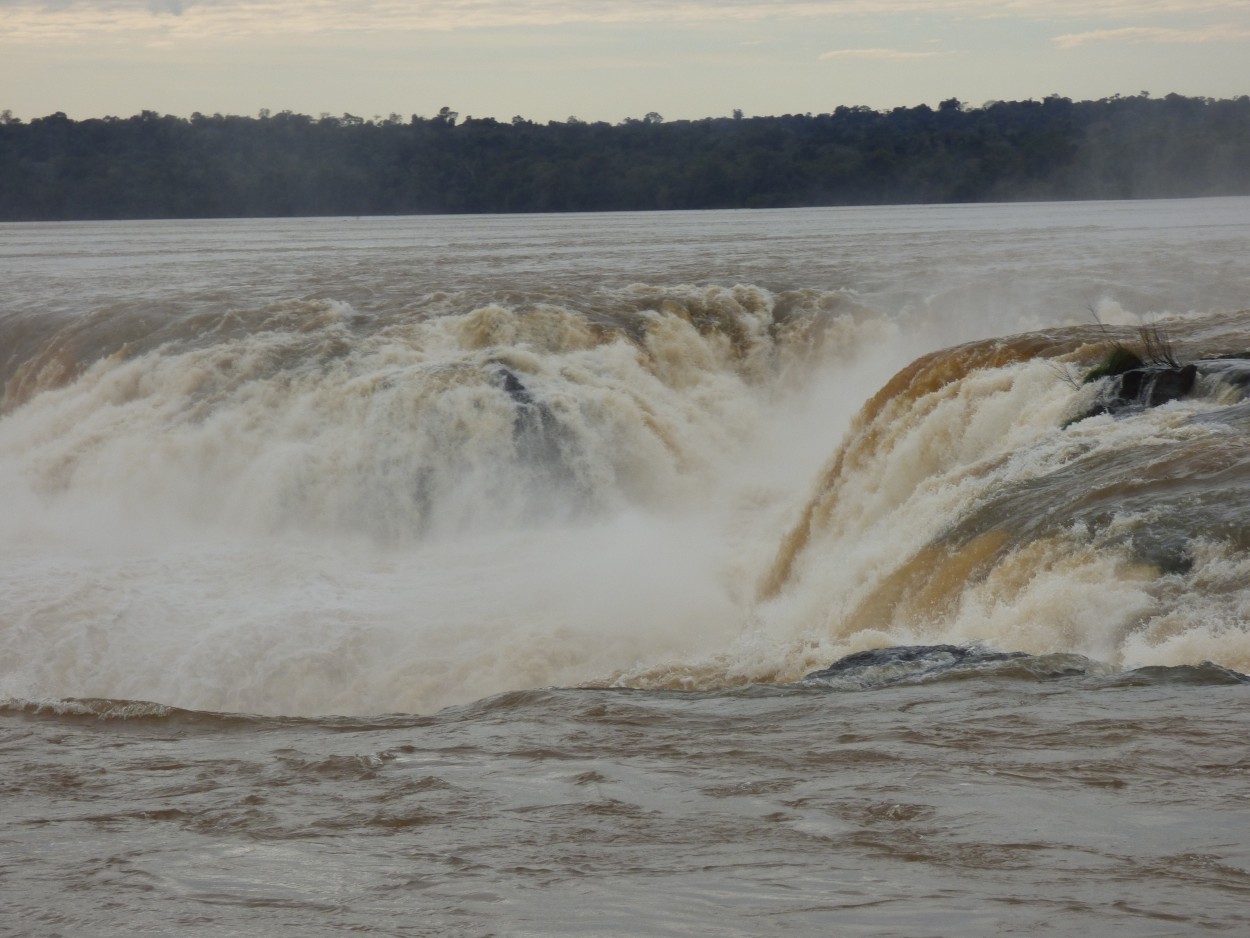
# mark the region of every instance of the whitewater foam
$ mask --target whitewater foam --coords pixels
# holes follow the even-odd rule
[[[395,258],[336,279],[314,270],[307,283],[332,284],[352,301],[289,290],[287,299],[216,308],[215,293],[178,307],[161,290],[78,317],[8,315],[1,326],[23,352],[7,361],[0,447],[0,694],[23,699],[78,697],[148,700],[191,709],[299,714],[422,711],[515,688],[587,684],[696,688],[795,680],[847,653],[885,645],[981,642],[1010,650],[1083,655],[1121,667],[1209,660],[1246,671],[1242,498],[1240,388],[1202,375],[1192,396],[1146,412],[1078,420],[1098,391],[1079,380],[1112,340],[1134,341],[1107,304],[1100,326],[1055,327],[1071,310],[998,309],[999,294],[937,288],[917,300],[917,287],[607,283],[550,276],[541,289],[500,281],[442,290],[395,280]],[[1192,316],[1174,321],[1182,354],[1244,350],[1244,321]],[[934,345],[1038,321],[1043,330],[927,354]],[[952,329],[953,299],[977,295],[964,323]]]

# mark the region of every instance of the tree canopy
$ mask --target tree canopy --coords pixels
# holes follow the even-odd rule
[[[973,109],[956,100],[885,111],[846,105],[821,114],[669,120],[654,112],[613,125],[602,122],[474,119],[443,106],[433,117],[308,116],[287,111],[249,117],[194,114],[189,119],[144,111],[138,115],[74,121],[60,112],[26,122],[0,111],[0,220],[30,220],[646,210],[1034,200],[1151,198],[1250,194],[1250,97],[1223,99],[1140,95],[1079,102],[1055,95],[1040,101],[992,102]]]

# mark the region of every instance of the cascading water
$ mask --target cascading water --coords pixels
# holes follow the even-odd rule
[[[1250,424],[1244,394],[1250,338],[1246,200],[1182,203],[943,207],[529,218],[315,219],[0,226],[0,788],[6,812],[0,831],[0,931],[31,935],[167,933],[608,934],[1167,934],[1246,930],[1245,711],[1250,654]]]

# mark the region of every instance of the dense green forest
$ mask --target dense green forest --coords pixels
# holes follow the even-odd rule
[[[309,116],[287,112],[249,117],[195,114],[189,119],[147,112],[131,117],[74,121],[59,113],[26,122],[0,111],[0,220],[528,212],[812,206],[860,204],[1169,197],[1250,194],[1250,97],[1225,100],[1144,94],[1081,102],[1059,97],[967,107],[956,100],[886,111],[842,106],[827,114],[665,121],[656,113],[617,124],[464,118],[447,108],[430,117]]]

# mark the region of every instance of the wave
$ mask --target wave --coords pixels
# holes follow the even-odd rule
[[[184,711],[277,714],[424,712],[512,689],[582,685],[701,689],[796,681],[846,654],[881,646],[979,643],[1039,655],[1081,655],[1115,670],[1200,665],[1249,671],[1250,466],[1244,393],[1223,357],[1250,349],[1246,315],[1193,317],[1167,324],[1175,355],[1197,362],[1194,389],[1160,405],[1098,410],[1107,382],[1081,380],[1116,345],[1136,342],[1133,330],[1073,326],[974,343],[921,357],[882,383],[915,352],[900,324],[836,292],[641,285],[585,298],[432,293],[383,314],[365,314],[335,300],[307,299],[153,325],[121,309],[66,325],[13,331],[24,352],[7,366],[0,432],[1,694],[17,699],[151,699]]]
[[[307,727],[336,732],[353,732],[425,726],[431,724],[433,717],[404,714],[381,714],[358,717],[331,716],[311,717],[265,715],[240,712],[221,712],[185,709],[143,700],[96,698],[0,698],[0,714],[13,717],[62,723],[89,723],[123,724],[139,732],[147,728],[163,734],[174,731],[182,735],[210,733],[286,731]]]
[[[427,300],[415,314],[369,317],[333,300],[291,302],[216,318],[194,317],[135,337],[144,324],[124,315],[90,317],[56,333],[14,370],[6,385],[4,439],[43,498],[128,501],[127,509],[254,533],[289,528],[399,540],[418,534],[500,529],[544,517],[561,520],[629,505],[662,506],[688,496],[758,428],[762,396],[781,394],[815,363],[848,358],[892,328],[835,294],[796,291],[776,297],[754,287],[657,289],[640,285],[597,307],[466,305],[443,296]]]
[[[997,652],[982,646],[937,645],[879,648],[850,655],[795,682],[716,687],[692,693],[754,697],[823,691],[851,693],[953,682],[1065,682],[1084,690],[1111,690],[1129,687],[1218,687],[1250,684],[1250,676],[1206,661],[1193,665],[1153,666],[1124,670],[1075,654],[1030,655],[1022,652]],[[520,711],[564,710],[574,703],[612,723],[621,719],[619,714],[597,708],[595,694],[637,693],[640,688],[589,686],[578,688],[508,691],[444,709],[435,715],[382,714],[358,717],[294,717],[189,710],[148,701],[65,698],[0,700],[0,715],[62,723],[123,723],[138,730],[149,727],[163,734],[174,731],[182,735],[206,733],[288,731],[304,727],[350,733],[383,729],[401,729],[494,719]],[[306,773],[355,775],[416,751],[414,746],[405,745],[371,755],[309,759],[287,750],[279,760]]]
[[[1135,332],[1091,327],[1053,330],[979,342],[924,356],[897,374],[866,404],[762,571],[751,629],[732,649],[699,662],[622,672],[616,679],[650,686],[697,687],[729,675],[740,682],[794,680],[850,652],[895,645],[982,643],[1037,655],[1080,654],[1120,669],[1213,662],[1237,671],[1250,670],[1250,632],[1247,628],[1250,465],[1243,383],[1230,379],[1229,359],[1249,347],[1246,314],[1169,323],[1179,357],[1196,361],[1199,377],[1191,394],[1156,407],[1138,406],[1113,415],[1095,406],[1107,383],[1080,380],[1118,344],[1135,342]]]

